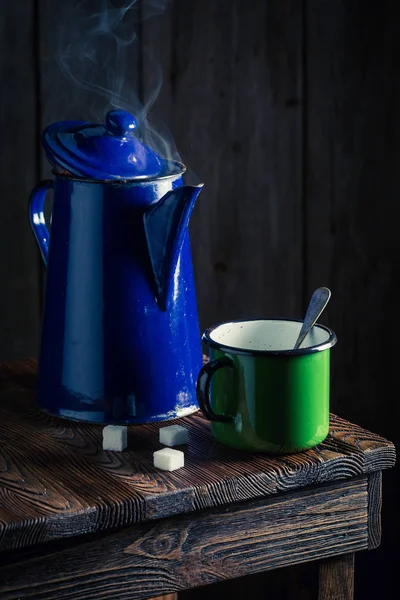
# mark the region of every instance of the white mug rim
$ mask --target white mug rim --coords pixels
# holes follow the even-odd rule
[[[202,336],[202,340],[210,347],[220,351],[235,355],[256,356],[297,356],[306,355],[327,350],[334,346],[337,342],[337,338],[335,332],[326,326],[316,322],[314,326],[329,334],[327,340],[321,343],[298,348],[268,350],[264,349],[260,350],[225,344],[219,342],[212,338],[212,335],[219,327],[231,324],[234,325],[242,323],[244,324],[256,321],[282,323],[302,323],[302,320],[285,318],[253,318],[249,319],[242,319],[226,321],[217,323],[206,329]]]

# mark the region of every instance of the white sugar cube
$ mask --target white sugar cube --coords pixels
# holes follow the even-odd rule
[[[184,452],[170,448],[164,448],[153,453],[153,462],[155,467],[164,470],[169,471],[173,471],[180,468],[184,467]]]
[[[118,425],[109,425],[103,428],[103,449],[106,450],[118,451],[122,451],[126,448],[127,444],[127,427]]]
[[[170,425],[172,426],[163,427],[159,429],[159,440],[161,444],[171,447],[188,443],[188,430],[180,425]]]

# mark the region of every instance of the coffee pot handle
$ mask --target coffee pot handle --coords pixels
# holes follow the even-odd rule
[[[52,180],[45,180],[41,182],[32,190],[29,201],[29,213],[30,223],[40,251],[45,267],[47,267],[49,243],[49,232],[45,221],[44,210],[44,206],[46,195],[49,190],[54,189],[54,184]]]
[[[233,365],[232,361],[227,357],[222,357],[224,358],[214,360],[205,364],[200,371],[198,376],[196,390],[199,406],[205,417],[211,421],[230,423],[234,421],[233,417],[229,415],[216,414],[211,407],[210,394],[210,386],[212,377],[219,369],[229,367],[230,369]]]

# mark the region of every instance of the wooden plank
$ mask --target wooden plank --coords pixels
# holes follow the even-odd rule
[[[382,497],[382,472],[376,472],[369,475],[368,480],[368,494],[369,498],[368,519],[369,549],[375,549],[380,545],[382,532],[381,521]]]
[[[153,452],[160,448],[158,432],[162,422],[128,427],[128,449],[123,452],[105,452],[102,448],[102,426],[75,422],[51,417],[40,411],[31,394],[36,381],[32,374],[32,363],[27,363],[24,372],[23,365],[17,364],[14,387],[12,366],[0,368],[0,493],[1,506],[4,513],[0,521],[0,550],[7,551],[117,528],[137,523],[239,502],[342,479],[349,479],[393,466],[395,459],[394,447],[390,442],[368,431],[332,415],[330,435],[322,444],[311,450],[293,455],[273,456],[234,451],[215,442],[211,434],[209,423],[198,413],[178,421],[189,430],[189,443],[185,449],[185,468],[169,473],[153,469]]]
[[[19,598],[32,598],[36,600],[94,598],[105,600],[116,598],[134,600],[169,592],[174,592],[263,571],[336,555],[366,548],[368,543],[368,504],[367,481],[365,477],[272,497],[159,521],[155,524],[141,525],[121,531],[115,534],[50,555],[34,558],[24,564],[20,562],[0,569],[1,600],[15,600]],[[335,596],[323,596],[324,600]]]
[[[1,193],[0,244],[0,360],[8,360],[37,355],[39,328],[39,261],[29,223],[27,209],[29,195],[38,178],[37,141],[37,119],[38,101],[36,51],[36,20],[34,0],[22,0],[18,2],[2,2],[0,25],[0,76],[2,97],[0,115],[0,171]]]
[[[143,54],[143,87],[146,100],[155,91],[154,64],[161,68],[161,90],[150,114],[169,129],[192,179],[205,182],[191,221],[191,236],[201,329],[217,321],[254,316],[284,316],[302,318],[303,259],[302,187],[302,3],[296,0],[252,3],[251,10],[246,2],[239,0],[222,0],[215,2],[176,0],[165,14],[145,20],[142,25]],[[143,0],[144,17],[153,2]]]
[[[354,552],[341,556],[328,559],[322,562],[320,566],[319,577],[319,587],[318,600],[353,600],[354,596]]]

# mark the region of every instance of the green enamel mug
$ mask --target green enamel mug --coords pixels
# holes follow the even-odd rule
[[[204,332],[202,340],[209,348],[209,360],[200,371],[197,382],[197,397],[200,408],[206,418],[210,420],[213,436],[220,443],[243,451],[279,454],[299,452],[316,446],[326,438],[329,430],[330,395],[330,349],[338,342],[335,333],[323,325],[315,324],[299,348],[293,349],[302,324],[301,321],[285,319],[256,319],[221,323],[211,327]]]

